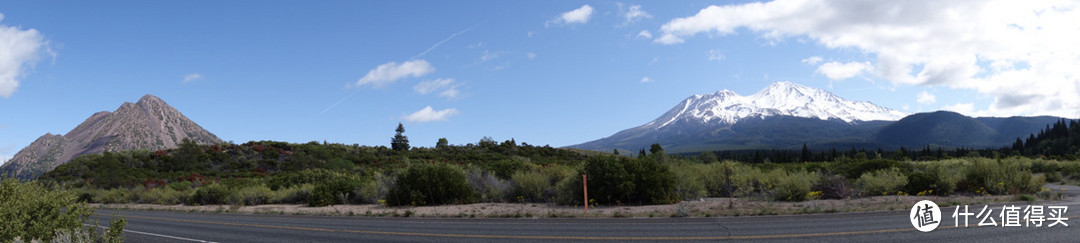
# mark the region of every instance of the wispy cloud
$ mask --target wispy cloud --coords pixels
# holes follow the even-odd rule
[[[643,19],[647,19],[652,18],[652,15],[643,10],[641,5],[631,5],[627,8],[624,8],[624,4],[618,1],[616,4],[620,10],[620,16],[624,18],[624,22],[621,23],[620,26],[625,26],[633,23]]]
[[[830,79],[835,80],[843,80],[851,78],[866,72],[872,71],[873,67],[867,62],[850,62],[846,63],[832,62],[827,62],[818,67],[817,72],[824,75]]]
[[[424,122],[445,121],[451,116],[458,114],[460,112],[456,109],[452,108],[441,110],[434,110],[430,105],[424,108],[411,114],[407,115],[403,117],[406,121],[413,122]]]
[[[719,62],[723,60],[725,57],[720,50],[709,50],[707,54],[708,60],[711,61],[715,61]]]
[[[413,77],[419,77],[435,71],[434,67],[424,60],[411,60],[399,64],[395,62],[390,62],[382,64],[371,70],[363,77],[356,82],[355,86],[362,86],[367,85],[380,86],[391,83],[404,78]]]
[[[652,33],[647,30],[641,30],[637,35],[637,37],[639,37],[647,39],[652,39],[653,36]]]
[[[526,56],[529,60],[534,60],[537,55],[533,52],[528,52],[527,51]]]
[[[454,99],[458,97],[462,93],[456,88],[461,84],[455,84],[455,79],[446,78],[436,79],[419,83],[413,87],[414,91],[422,95],[424,95],[435,92],[439,92],[437,96],[442,97],[449,99]]]
[[[647,77],[643,77],[640,81],[640,83],[648,83],[654,81],[651,78]]]
[[[922,91],[917,95],[916,99],[917,103],[923,104],[925,105],[932,104],[936,102],[936,96],[933,95],[926,91]]]
[[[563,13],[559,16],[545,23],[545,27],[554,24],[558,25],[569,24],[584,24],[588,22],[594,10],[591,6],[586,4],[576,9]]]
[[[193,74],[189,74],[185,75],[183,79],[182,78],[182,83],[187,83],[204,78],[204,76],[198,73],[191,73]]]
[[[823,58],[819,56],[812,56],[801,60],[801,62],[807,64],[812,65],[816,65],[824,60],[823,59]]]
[[[21,79],[28,71],[32,69],[37,61],[44,55],[56,56],[48,46],[48,42],[41,33],[34,29],[22,29],[18,26],[9,26],[5,24],[0,24],[0,96],[7,98],[11,96],[16,90],[20,84]],[[0,21],[2,21],[4,16],[0,13]]]

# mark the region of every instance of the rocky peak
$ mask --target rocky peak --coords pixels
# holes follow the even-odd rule
[[[184,139],[190,139],[201,144],[221,143],[221,139],[207,131],[159,98],[148,94],[135,103],[126,102],[113,112],[104,111],[95,113],[65,135],[46,134],[19,152],[7,163],[0,167],[0,173],[14,173],[17,178],[33,178],[61,164],[66,163],[78,156],[86,154],[100,153],[105,151],[114,152],[136,149],[156,150],[160,149],[175,148]]]

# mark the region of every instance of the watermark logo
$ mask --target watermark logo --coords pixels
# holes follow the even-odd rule
[[[930,232],[937,228],[942,218],[940,209],[937,204],[929,200],[922,200],[915,204],[910,213],[909,218],[913,226],[920,231],[925,232]]]

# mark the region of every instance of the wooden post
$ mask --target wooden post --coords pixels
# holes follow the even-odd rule
[[[583,184],[585,211],[586,212],[588,212],[589,205],[588,196],[587,181],[587,177],[584,173],[583,175]]]

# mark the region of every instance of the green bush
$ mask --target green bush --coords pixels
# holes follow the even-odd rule
[[[703,175],[703,182],[708,196],[715,197],[729,197],[746,194],[749,191],[753,191],[754,185],[754,181],[760,178],[753,175],[761,173],[760,171],[742,163],[730,161],[725,161],[721,163],[713,163],[702,166],[699,169]]]
[[[324,181],[318,182],[307,198],[307,202],[309,206],[316,207],[346,203],[348,200],[356,195],[356,188],[360,186],[361,181],[346,177],[340,177]]]
[[[897,192],[908,183],[908,179],[898,168],[889,168],[870,172],[866,172],[857,179],[855,184],[862,190],[863,194],[869,196],[882,195],[886,195]]]
[[[665,204],[679,201],[674,193],[675,179],[673,174],[668,167],[660,164],[650,159],[633,159],[625,157],[605,156],[593,156],[586,161],[583,172],[588,175],[588,186],[590,193],[590,199],[594,199],[600,203],[609,205],[618,204]]]
[[[166,205],[179,204],[183,202],[183,193],[167,187],[158,187],[144,190],[137,190],[135,194],[137,204],[138,203],[161,204]]]
[[[204,185],[198,188],[189,200],[189,204],[196,205],[204,205],[225,204],[230,199],[231,193],[224,185],[214,183],[216,184],[212,184]]]
[[[75,192],[49,189],[36,182],[21,183],[15,179],[8,178],[0,181],[0,242],[9,242],[18,240],[39,240],[47,242],[54,240],[55,236],[83,231],[83,223],[89,220],[94,211],[86,207],[85,203],[77,202],[78,197]],[[124,226],[120,225],[118,229],[110,228],[108,234],[119,234]]]
[[[282,188],[274,192],[270,200],[274,203],[301,203],[306,201],[311,192],[314,188],[314,184],[301,184],[299,185],[294,185],[290,187],[286,188]]]
[[[256,185],[237,189],[230,196],[229,203],[240,205],[257,205],[271,203],[275,194],[274,192],[264,185]]]
[[[522,200],[530,202],[537,202],[543,200],[543,194],[550,186],[550,180],[542,173],[534,171],[519,171],[510,177],[513,184],[513,193],[514,197],[520,197]]]
[[[95,197],[94,201],[102,203],[111,204],[133,203],[135,199],[135,195],[130,190],[126,189],[115,188],[111,189],[99,191],[100,193],[98,197]]]
[[[974,193],[985,193],[998,195],[1009,194],[1032,193],[1037,192],[1045,182],[1042,178],[1037,178],[1032,174],[1030,169],[1032,164],[1032,159],[1012,157],[1008,158],[993,160],[984,158],[965,158],[966,162],[966,171],[964,179],[960,181],[958,187],[966,191]]]
[[[781,201],[803,201],[807,199],[807,195],[810,193],[812,185],[816,184],[820,178],[815,172],[795,171],[787,171],[784,169],[774,169],[766,174],[766,181],[767,187],[771,193],[773,199]]]
[[[386,201],[389,206],[414,205],[437,205],[461,203],[468,203],[474,201],[474,193],[466,178],[465,172],[459,167],[450,165],[415,164],[406,169],[398,178],[386,197]]]
[[[702,164],[672,163],[670,169],[675,177],[674,186],[674,192],[681,200],[695,200],[700,199],[706,196],[707,192],[705,185],[705,175],[703,170],[706,165]]]

